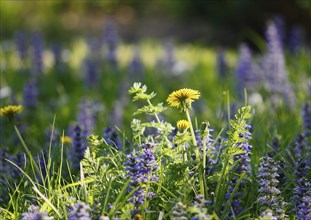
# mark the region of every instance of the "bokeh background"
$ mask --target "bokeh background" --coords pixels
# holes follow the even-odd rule
[[[69,41],[77,36],[89,36],[96,35],[102,32],[103,26],[107,19],[113,19],[117,22],[121,39],[125,42],[136,42],[142,38],[173,39],[178,42],[195,42],[210,45],[217,43],[226,46],[235,46],[242,41],[247,41],[256,48],[259,43],[259,36],[263,35],[266,22],[273,17],[281,16],[286,24],[289,31],[292,26],[300,26],[305,32],[306,36],[310,38],[311,24],[311,2],[307,0],[282,0],[264,1],[228,0],[208,1],[198,0],[194,1],[154,0],[143,1],[139,0],[91,0],[87,1],[75,0],[29,0],[25,1],[15,0],[0,0],[1,29],[0,40],[11,39],[16,30],[28,30],[41,32],[46,42]]]

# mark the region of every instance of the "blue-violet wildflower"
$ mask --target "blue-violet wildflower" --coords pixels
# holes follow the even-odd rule
[[[22,219],[20,220],[52,220],[55,218],[48,216],[47,212],[41,212],[39,211],[40,207],[38,206],[32,205],[28,208],[28,212],[22,213]]]

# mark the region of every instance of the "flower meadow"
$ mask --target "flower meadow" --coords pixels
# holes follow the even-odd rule
[[[46,219],[90,220],[123,219],[172,219],[176,220],[197,219],[290,219],[311,220],[311,77],[310,48],[303,39],[303,31],[296,27],[285,31],[286,26],[278,19],[273,19],[267,23],[263,37],[257,36],[258,50],[254,50],[246,43],[241,42],[239,49],[208,48],[198,44],[178,44],[172,41],[164,42],[144,39],[134,45],[122,42],[118,34],[117,25],[112,21],[105,23],[102,35],[86,38],[78,37],[69,44],[46,42],[39,32],[17,31],[10,41],[1,42],[0,145],[0,219],[16,219],[29,220]]]

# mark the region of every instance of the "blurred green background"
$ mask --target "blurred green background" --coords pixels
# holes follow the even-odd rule
[[[152,0],[145,1],[139,0],[91,0],[87,1],[75,0],[0,0],[1,31],[0,40],[11,39],[16,30],[40,31],[47,41],[69,41],[77,35],[88,36],[102,32],[103,24],[107,18],[113,18],[118,22],[121,39],[127,42],[135,42],[143,38],[153,38],[162,39],[173,38],[180,42],[200,42],[207,44],[221,43],[225,46],[230,46],[249,39],[255,33],[262,33],[268,19],[276,15],[281,15],[287,25],[300,25],[310,37],[311,29],[311,1],[305,0],[281,0],[263,1],[229,0],[207,1],[202,0],[190,1],[164,0],[160,1]]]

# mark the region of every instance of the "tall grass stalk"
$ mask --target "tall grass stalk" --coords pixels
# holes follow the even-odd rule
[[[14,125],[14,128],[17,135],[23,147],[30,162],[31,168],[33,172],[33,173],[35,177],[36,172],[40,175],[41,175],[42,180],[43,178],[42,174],[38,166],[34,160],[32,155],[30,151],[24,141],[16,125]]]

